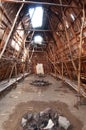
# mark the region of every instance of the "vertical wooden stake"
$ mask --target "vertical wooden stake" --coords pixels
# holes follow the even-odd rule
[[[64,80],[63,71],[64,71],[63,68],[63,61],[62,64],[62,80]]]
[[[8,80],[9,83],[10,80],[12,75],[15,65],[15,63],[14,63],[11,70]]]
[[[17,80],[17,63],[15,63],[15,72],[16,82]]]
[[[81,73],[81,62],[82,48],[82,40],[83,30],[85,18],[85,14],[84,3],[83,4],[83,12],[82,23],[81,28],[80,39],[79,52],[79,60],[78,73],[78,92],[80,95],[80,83],[81,81],[80,79],[81,75],[80,77]]]

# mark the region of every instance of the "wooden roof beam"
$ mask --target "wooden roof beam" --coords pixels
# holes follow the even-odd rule
[[[23,29],[15,29],[18,30],[22,30],[20,31],[24,30],[29,31],[42,32],[52,32],[52,30],[39,29],[25,29],[21,28]]]
[[[17,1],[13,0],[2,0],[2,2],[8,2],[13,3],[17,3],[22,4],[20,3],[29,4],[33,4],[44,5],[57,6],[62,7],[75,8],[81,8],[77,6],[72,6],[65,4],[66,5],[62,4],[52,3],[46,2],[42,2],[28,1],[22,1],[24,0],[20,1],[16,0]]]

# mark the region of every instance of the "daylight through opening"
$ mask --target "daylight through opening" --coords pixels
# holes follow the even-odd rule
[[[30,8],[29,11],[30,16],[32,25],[33,28],[40,27],[42,26],[43,18],[43,8],[41,7],[36,7],[34,8]]]

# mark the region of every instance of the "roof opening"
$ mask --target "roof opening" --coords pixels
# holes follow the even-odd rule
[[[30,8],[29,11],[30,16],[32,24],[33,29],[34,28],[43,26],[42,25],[43,17],[43,8],[41,7],[37,7],[33,8]]]
[[[36,35],[34,38],[34,43],[39,44],[41,45],[43,40],[43,39],[40,35]]]
[[[65,21],[66,27],[67,28],[69,28],[69,25],[67,21]]]
[[[73,14],[70,14],[71,17],[74,22],[75,18]]]

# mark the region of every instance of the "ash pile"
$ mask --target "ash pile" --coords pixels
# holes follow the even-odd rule
[[[52,110],[51,108],[49,108],[45,109],[45,110],[38,113],[28,113],[23,116],[21,122],[22,130],[69,130],[71,129],[71,125],[69,120],[65,117],[61,115],[60,116],[57,112]]]
[[[42,79],[43,80],[35,80],[30,83],[32,85],[41,87],[39,86],[47,86],[51,84],[51,83],[48,82],[50,81],[46,81]]]

